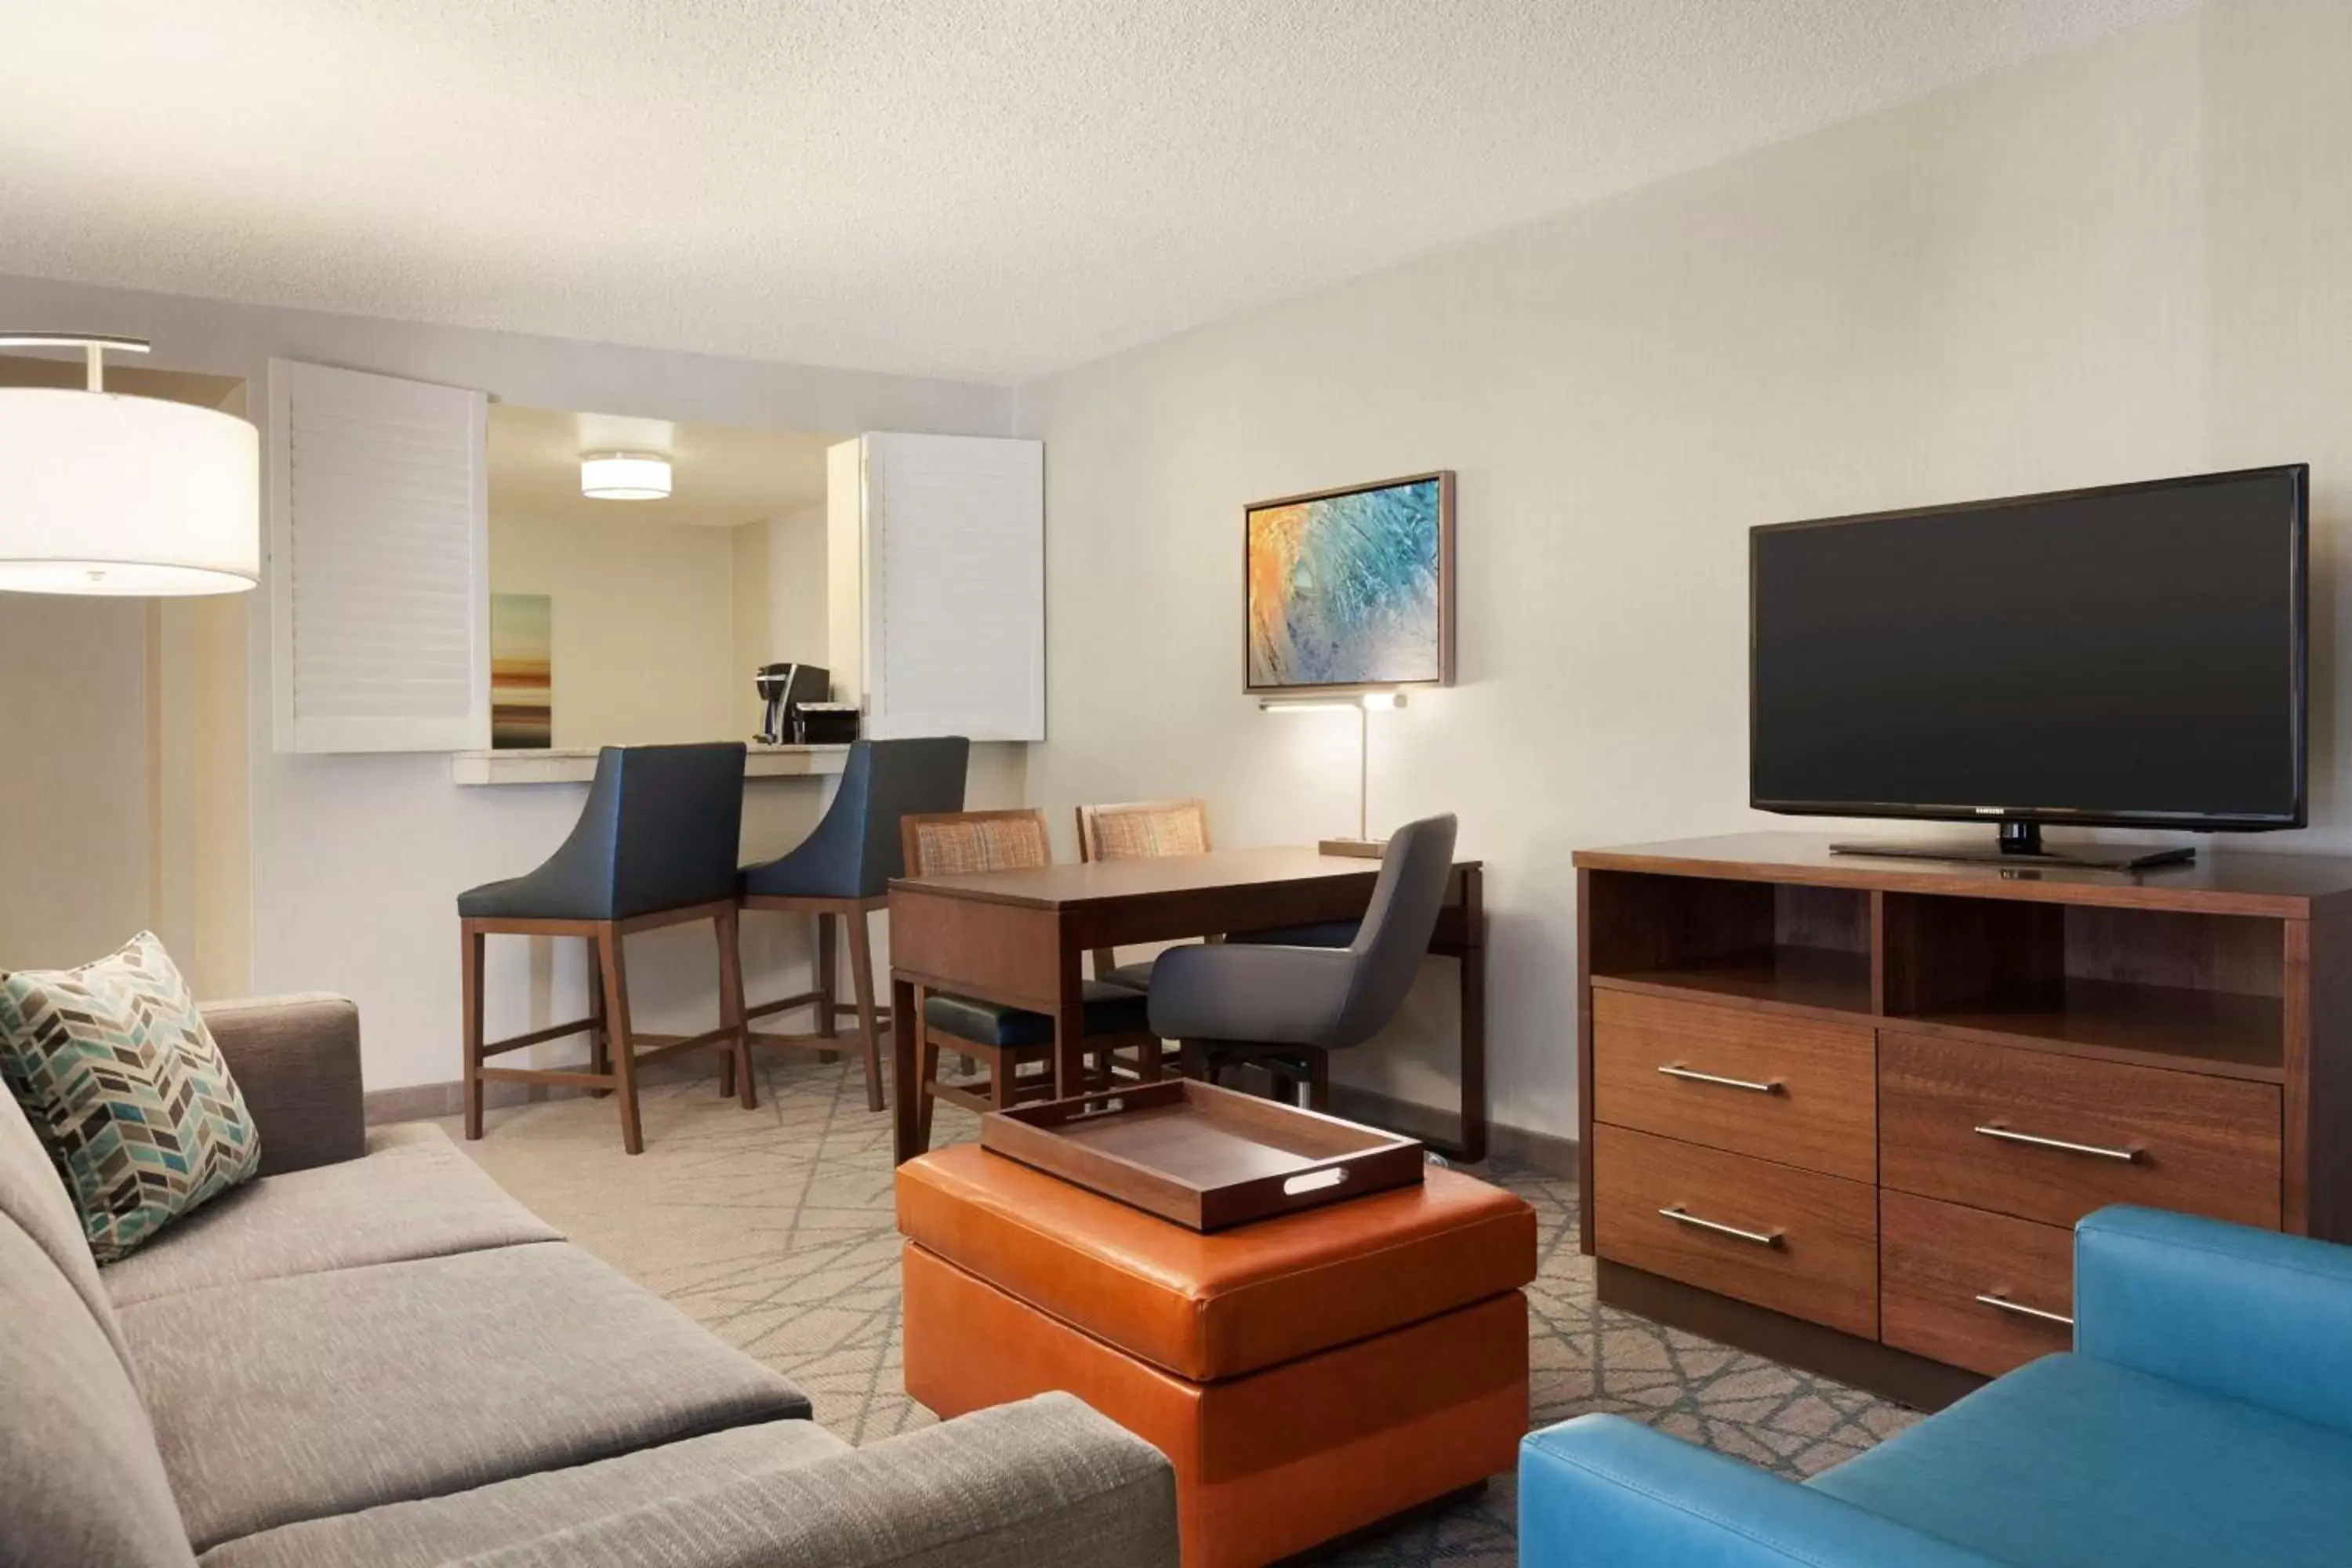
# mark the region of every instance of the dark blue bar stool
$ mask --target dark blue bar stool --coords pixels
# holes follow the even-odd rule
[[[519,878],[477,887],[459,895],[463,958],[465,1136],[481,1137],[485,1081],[572,1086],[618,1093],[625,1152],[637,1155],[643,1146],[635,1071],[637,1063],[696,1049],[720,1049],[720,1093],[737,1094],[747,1110],[757,1104],[746,1043],[735,896],[746,748],[740,743],[603,748],[582,816],[564,843],[539,868]],[[715,922],[719,959],[719,1026],[686,1038],[638,1036],[632,1029],[622,943],[628,933],[704,919]],[[591,1011],[588,1018],[485,1043],[482,973],[488,934],[579,937],[589,942]],[[591,1036],[591,1065],[586,1071],[489,1067],[485,1058],[579,1032]]]
[[[858,1019],[869,1111],[884,1110],[880,1038],[884,1016],[876,1005],[868,917],[887,905],[887,883],[904,872],[899,821],[906,816],[960,811],[963,804],[971,743],[962,736],[854,742],[836,793],[825,816],[804,842],[784,857],[742,870],[739,896],[742,909],[813,914],[816,929],[814,989],[760,1005],[747,1014],[751,1019],[803,1006],[814,1007],[815,1030],[807,1034],[751,1033],[753,1045],[829,1051],[838,1047],[837,1018],[853,1010]],[[835,918],[845,928],[856,1001],[854,1008],[838,1005]]]

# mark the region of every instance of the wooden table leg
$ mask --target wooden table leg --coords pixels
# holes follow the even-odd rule
[[[1084,1006],[1084,954],[1064,942],[1061,955],[1059,989],[1061,1005],[1055,1015],[1055,1098],[1066,1099],[1086,1094]]]
[[[1476,1163],[1486,1157],[1488,1139],[1488,1101],[1486,1075],[1486,963],[1482,878],[1479,868],[1471,868],[1465,876],[1465,948],[1459,956],[1459,1010],[1461,1106],[1459,1158],[1465,1163]]]
[[[1057,1099],[1072,1098],[1087,1092],[1085,1064],[1084,1010],[1083,1001],[1064,1005],[1055,1016],[1055,1092]]]
[[[892,977],[890,1019],[892,1050],[892,1072],[890,1101],[894,1132],[894,1164],[903,1163],[922,1152],[917,1115],[922,1096],[918,1055],[919,1020],[913,984],[894,972]]]

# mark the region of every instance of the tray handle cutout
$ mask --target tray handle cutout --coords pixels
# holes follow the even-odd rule
[[[1348,1168],[1343,1165],[1303,1173],[1286,1179],[1281,1186],[1285,1196],[1297,1196],[1334,1188],[1343,1184],[1348,1176]]]

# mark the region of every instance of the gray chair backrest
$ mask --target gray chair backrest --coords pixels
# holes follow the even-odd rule
[[[1349,950],[1353,968],[1345,1002],[1319,1044],[1331,1049],[1359,1045],[1386,1026],[1402,1006],[1430,942],[1450,879],[1458,820],[1448,813],[1410,823],[1391,836],[1369,908]]]
[[[716,743],[604,748],[583,817],[557,858],[582,855],[587,871],[602,880],[605,918],[617,919],[735,898],[747,748],[740,742]]]

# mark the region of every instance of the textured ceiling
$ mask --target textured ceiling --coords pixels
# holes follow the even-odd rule
[[[826,498],[826,448],[841,437],[554,411],[493,403],[488,410],[487,441],[491,513],[561,521],[669,522],[706,526],[731,526],[823,505]],[[598,449],[659,453],[672,458],[673,495],[662,500],[619,501],[587,499],[580,491],[579,456]]]
[[[0,270],[263,302],[845,366],[1013,382],[1910,98],[1971,76],[2190,6],[2189,0],[0,0]]]

